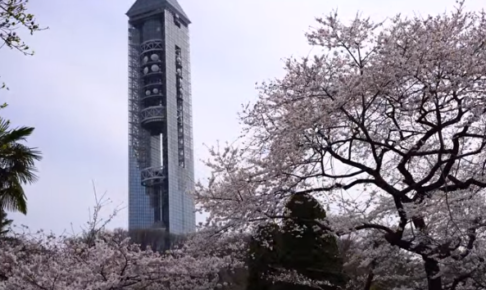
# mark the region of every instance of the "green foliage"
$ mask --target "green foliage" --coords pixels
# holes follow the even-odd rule
[[[4,210],[0,208],[0,238],[4,238],[9,231],[10,230],[9,228],[13,221],[7,218],[7,214]]]
[[[278,225],[271,223],[264,226],[259,227],[249,243],[249,251],[250,255],[248,261],[248,267],[249,271],[248,276],[248,284],[247,289],[262,290],[267,290],[272,289],[272,282],[267,279],[274,271],[272,267],[279,264],[279,259],[277,251],[278,243],[280,232]]]
[[[21,143],[33,132],[34,128],[30,127],[21,127],[14,129],[10,129],[10,122],[0,117],[0,208],[4,209],[18,211],[26,215],[27,209],[26,198],[23,187],[26,184],[34,182],[37,178],[34,173],[36,170],[34,162],[41,159],[40,152],[34,148],[30,148]]]
[[[2,46],[6,45],[7,47],[18,50],[25,54],[33,54],[28,45],[23,42],[17,32],[18,28],[22,27],[28,30],[32,34],[37,31],[41,30],[40,26],[35,22],[35,18],[33,14],[27,12],[27,5],[29,0],[0,0],[0,38],[3,42]]]
[[[337,240],[335,236],[318,225],[325,223],[326,213],[317,200],[307,195],[294,195],[286,205],[286,216],[290,217],[284,221],[282,237],[282,245],[281,249],[282,261],[284,268],[296,270],[299,273],[313,280],[330,283],[331,285],[342,286],[347,282],[343,274],[342,259],[340,255]]]
[[[325,222],[326,214],[324,210],[315,199],[306,195],[294,195],[287,204],[284,223],[281,228],[275,224],[268,224],[258,229],[250,244],[250,248],[248,290],[316,289],[312,287],[287,283],[273,283],[267,278],[276,273],[278,268],[294,271],[314,281],[323,289],[339,289],[346,284],[346,279],[343,273],[342,260],[340,256],[337,240],[333,234],[328,232],[317,224]],[[334,285],[328,287],[326,284]]]

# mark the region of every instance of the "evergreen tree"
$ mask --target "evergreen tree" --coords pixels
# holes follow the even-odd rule
[[[248,263],[249,269],[248,290],[307,290],[316,289],[315,287],[282,282],[273,283],[271,276],[276,274],[278,268],[290,271],[294,271],[318,284],[323,289],[339,289],[347,283],[344,273],[336,236],[316,225],[325,222],[326,212],[315,199],[306,195],[294,195],[286,205],[285,219],[282,227],[272,224],[268,224],[259,228],[250,242],[250,257]]]
[[[268,290],[272,289],[273,283],[269,277],[275,272],[271,269],[279,263],[277,250],[280,231],[279,226],[273,223],[269,223],[269,224],[259,227],[249,243],[248,274],[248,279],[247,290]]]
[[[294,270],[298,273],[318,283],[322,289],[338,289],[347,282],[343,273],[342,260],[340,256],[337,240],[333,233],[327,231],[318,225],[318,223],[324,223],[326,218],[326,212],[315,199],[310,196],[300,194],[292,196],[286,206],[286,216],[288,217],[284,222],[282,230],[282,245],[280,248],[281,261],[282,265],[285,269]],[[312,287],[304,287],[307,289],[312,289]]]

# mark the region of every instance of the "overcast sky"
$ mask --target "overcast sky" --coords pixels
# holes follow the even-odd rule
[[[38,164],[40,180],[27,188],[28,202],[28,215],[11,214],[17,224],[24,224],[36,230],[41,228],[59,233],[65,230],[71,231],[71,223],[77,232],[89,217],[88,210],[94,203],[92,180],[100,194],[106,191],[115,205],[127,206],[127,148],[128,144],[127,63],[127,18],[125,14],[134,0],[44,0],[30,2],[29,7],[40,23],[50,29],[25,38],[36,53],[32,58],[4,48],[0,52],[0,80],[7,82],[11,91],[0,91],[1,101],[8,101],[9,107],[0,113],[10,119],[14,125],[28,125],[37,128],[28,145],[41,149],[44,159]],[[289,56],[304,56],[312,52],[303,35],[314,22],[314,18],[338,9],[340,15],[347,19],[359,12],[378,21],[398,13],[426,15],[439,13],[454,8],[455,0],[223,0],[178,0],[193,22],[190,27],[191,36],[192,88],[196,166],[196,179],[207,175],[207,171],[199,160],[207,156],[204,144],[213,145],[218,141],[233,141],[239,134],[237,114],[242,104],[256,100],[255,83],[282,75],[282,59]],[[110,227],[127,227],[127,209],[115,218]],[[478,10],[484,6],[484,0],[467,0],[467,9]]]

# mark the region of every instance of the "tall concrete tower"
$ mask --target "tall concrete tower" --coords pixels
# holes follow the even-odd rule
[[[173,234],[183,234],[193,232],[195,228],[194,202],[190,192],[194,190],[194,175],[190,62],[188,26],[191,22],[176,0],[137,0],[127,13],[129,20],[129,192],[129,230],[153,228],[163,229]]]

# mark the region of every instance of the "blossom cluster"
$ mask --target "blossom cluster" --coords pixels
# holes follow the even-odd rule
[[[47,235],[42,232],[34,234],[22,233],[0,241],[0,289],[11,290],[71,290],[146,289],[213,289],[221,283],[218,273],[223,269],[227,269],[234,264],[228,257],[203,256],[196,257],[181,249],[163,254],[146,249],[142,251],[138,245],[131,243],[129,238],[115,232],[101,231],[93,241],[77,237]]]

